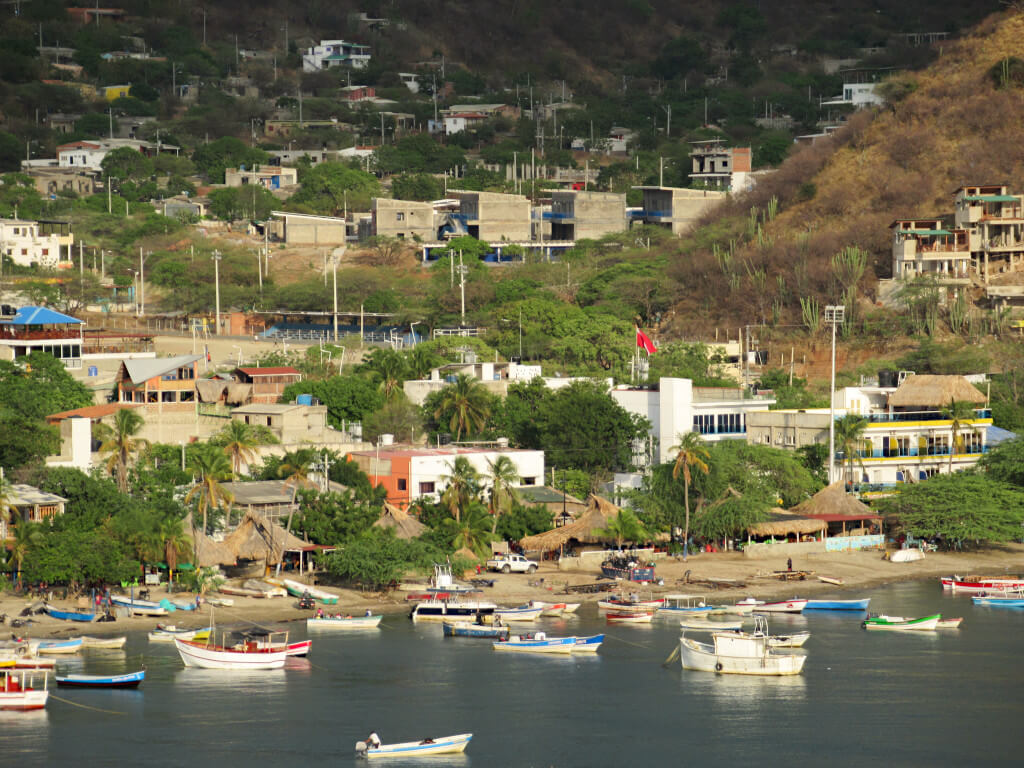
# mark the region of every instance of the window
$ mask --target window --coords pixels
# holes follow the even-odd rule
[[[407,491],[407,478],[397,478],[397,489],[400,491]]]
[[[532,486],[536,485],[536,477],[521,477],[521,484],[524,486]]]
[[[48,256],[48,252],[49,252],[47,248],[43,248],[42,250],[41,248],[41,255],[44,256]]]
[[[402,212],[397,212],[396,215],[396,221],[404,221],[406,215]]]
[[[171,403],[176,402],[175,395],[175,391],[163,391],[161,394],[161,402],[166,403]]]
[[[421,482],[419,485],[419,490],[420,494],[431,494],[435,492],[435,482]]]
[[[737,413],[731,414],[717,414],[717,433],[738,433],[743,431],[741,420],[741,415]]]
[[[700,434],[714,434],[714,415],[710,414],[698,414],[694,416],[693,431],[697,432]]]

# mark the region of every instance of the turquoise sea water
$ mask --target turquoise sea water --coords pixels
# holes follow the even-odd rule
[[[653,625],[606,626],[587,605],[579,618],[543,620],[536,625],[552,634],[608,634],[596,658],[495,654],[487,640],[443,638],[439,624],[412,624],[404,614],[387,617],[377,632],[316,634],[309,661],[294,660],[282,671],[242,673],[184,669],[172,645],[149,645],[144,632],[131,632],[125,652],[90,652],[61,663],[69,672],[113,673],[146,665],[148,678],[137,692],[52,689],[53,695],[91,708],[76,707],[54,698],[42,713],[0,713],[0,766],[342,766],[364,764],[353,756],[353,744],[375,729],[387,743],[472,731],[474,738],[465,757],[383,763],[387,765],[428,765],[557,767],[701,765],[956,766],[1022,765],[1024,741],[1024,612],[973,606],[968,597],[943,594],[936,581],[898,584],[860,594],[836,593],[836,598],[872,597],[871,611],[910,616],[938,613],[966,617],[961,630],[935,633],[867,633],[859,627],[862,614],[823,612],[771,619],[772,631],[810,630],[804,675],[790,678],[722,677],[661,664],[677,645],[679,630],[674,620],[656,619]],[[303,623],[289,625],[294,640],[306,637]]]

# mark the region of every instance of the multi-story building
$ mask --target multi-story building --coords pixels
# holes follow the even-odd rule
[[[459,200],[459,211],[453,217],[458,219],[465,227],[468,234],[475,238],[489,242],[505,240],[512,241],[529,241],[531,237],[531,201],[522,195],[475,191],[461,191],[449,190],[448,195]]]
[[[1017,271],[1024,269],[1024,196],[1009,193],[1007,185],[962,186],[955,192],[955,227],[967,229],[970,233],[969,244],[972,259],[979,276],[987,283],[992,272]]]
[[[706,211],[722,202],[726,197],[726,193],[721,191],[658,186],[641,186],[633,188],[641,190],[643,197],[643,203],[640,211],[630,213],[633,221],[669,228],[674,235],[682,235],[689,231]]]
[[[944,282],[967,282],[971,258],[968,229],[959,228],[947,228],[939,218],[896,220],[890,227],[893,232],[893,278],[907,278],[924,275],[936,276]]]
[[[413,448],[382,446],[376,449],[349,452],[346,457],[355,462],[370,478],[372,483],[386,488],[388,502],[404,510],[412,501],[422,498],[437,502],[448,485],[456,458],[465,457],[478,473],[484,487],[489,487],[489,464],[506,455],[512,462],[519,476],[518,486],[538,486],[544,483],[544,452],[539,450],[510,449],[506,447],[488,448],[474,448],[450,446],[435,448]]]
[[[300,443],[306,441],[313,442],[321,439],[327,427],[327,407],[323,405],[309,405],[297,403],[255,403],[234,409],[231,414],[232,418],[251,425],[265,426],[283,443]]]
[[[410,401],[416,405],[422,405],[429,395],[455,382],[459,375],[465,375],[480,382],[485,389],[500,397],[505,397],[511,384],[518,382],[527,382],[539,377],[549,389],[555,390],[569,385],[576,381],[587,381],[591,379],[580,377],[543,377],[541,365],[525,365],[514,362],[468,362],[450,363],[438,368],[432,369],[428,378],[417,380],[408,380],[403,383],[403,390]],[[606,379],[607,387],[611,387],[613,379]]]
[[[372,233],[376,235],[401,239],[412,239],[417,237],[426,241],[433,241],[439,236],[434,204],[427,202],[409,201],[384,198],[373,198],[371,208]]]
[[[571,241],[584,238],[597,239],[607,234],[624,231],[627,227],[625,194],[572,190],[552,191],[552,200],[551,211],[544,214],[544,218],[550,220],[551,230],[549,239]]]
[[[751,148],[725,147],[720,139],[706,141],[692,142],[691,159],[692,169],[689,175],[692,180],[707,186],[737,192],[747,189],[752,169]]]
[[[319,45],[311,47],[302,55],[303,71],[310,72],[337,67],[349,67],[353,69],[362,69],[368,66],[371,56],[369,46],[350,42],[343,40],[321,40]]]
[[[679,378],[662,378],[656,387],[645,388],[623,387],[613,389],[610,394],[620,406],[631,413],[644,417],[651,423],[650,436],[653,441],[653,460],[657,463],[666,463],[674,458],[673,448],[687,432],[697,432],[705,441],[712,442],[729,439],[745,439],[747,435],[747,419],[751,413],[768,409],[776,401],[771,397],[751,395],[741,388],[694,387],[692,380]],[[638,450],[635,458],[641,458]]]
[[[988,427],[992,424],[991,411],[987,409],[985,396],[964,376],[909,375],[897,386],[867,386],[847,387],[837,391],[833,402],[836,419],[852,413],[867,419],[858,454],[851,461],[837,450],[836,467],[842,466],[842,475],[849,482],[884,485],[917,481],[941,472],[959,471],[973,466],[988,448]],[[828,445],[830,409],[766,411],[748,414],[747,439],[752,444],[762,444],[791,449],[813,444]],[[975,407],[973,417],[962,420],[954,443],[952,420],[944,411],[952,401],[966,402]]]
[[[261,166],[251,169],[225,169],[225,184],[229,187],[237,187],[249,185],[261,186],[266,189],[277,189],[298,184],[298,173],[297,168],[268,166]]]
[[[85,324],[80,320],[44,307],[32,306],[23,307],[16,311],[4,304],[0,310],[0,359],[15,360],[25,357],[35,352],[45,352],[61,360],[68,369],[77,369],[82,367],[82,330]]]
[[[248,395],[249,403],[276,403],[288,385],[302,381],[302,373],[293,367],[287,366],[277,367],[240,367],[235,369],[233,374],[239,383],[248,385],[252,388]]]
[[[196,407],[196,396],[197,362],[202,359],[203,355],[195,354],[164,358],[123,360],[115,377],[118,393],[117,402],[156,405],[169,410]]]
[[[131,139],[104,139],[98,140],[79,141],[57,146],[57,157],[55,165],[62,168],[78,168],[99,169],[105,156],[113,150],[126,147],[133,149],[147,156],[154,156],[161,152],[169,152],[178,155],[179,147],[167,144],[161,144]]]
[[[66,268],[72,266],[72,252],[73,239],[68,222],[40,222],[15,219],[0,219],[0,252],[15,264],[22,266],[37,265],[46,269]]]

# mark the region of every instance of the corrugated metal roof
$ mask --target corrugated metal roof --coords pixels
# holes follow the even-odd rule
[[[82,320],[55,311],[44,307],[36,306],[26,306],[20,308],[10,321],[4,321],[14,325],[37,325],[60,324],[83,324]]]
[[[58,495],[42,491],[31,485],[14,483],[9,485],[8,501],[11,505],[18,507],[64,503],[67,499]]]
[[[181,355],[167,358],[139,359],[126,360],[123,364],[132,383],[138,385],[150,379],[179,368],[188,366],[204,357],[196,353],[195,355]]]

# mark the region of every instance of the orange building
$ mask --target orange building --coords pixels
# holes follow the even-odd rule
[[[158,404],[166,408],[195,408],[197,368],[196,363],[204,357],[197,354],[155,359],[133,359],[122,362],[115,380],[118,388],[118,401],[123,403]]]

